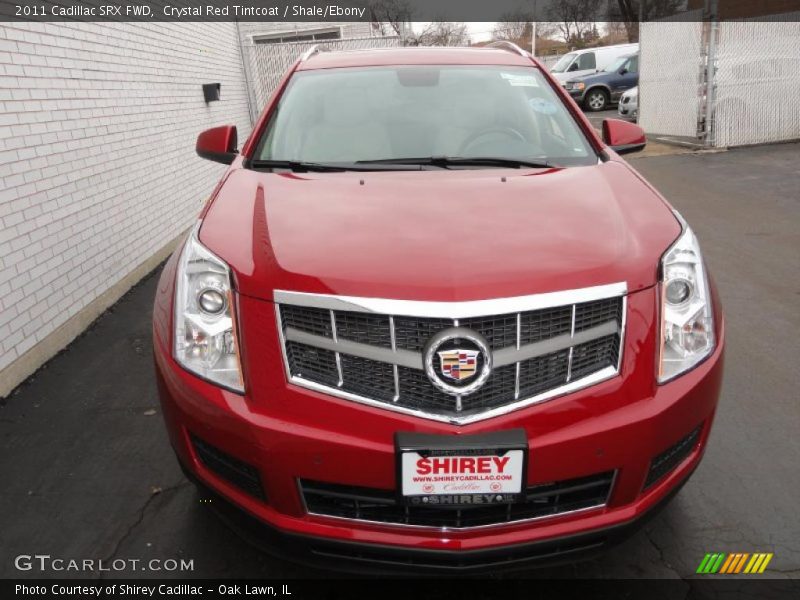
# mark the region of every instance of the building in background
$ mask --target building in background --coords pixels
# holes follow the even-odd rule
[[[250,116],[252,123],[269,101],[287,68],[304,52],[316,46],[333,50],[352,50],[398,46],[402,44],[401,38],[391,28],[368,22],[344,22],[332,24],[328,22],[242,22],[237,24],[244,70],[249,92]]]
[[[300,42],[323,42],[342,39],[371,37],[380,36],[380,30],[368,22],[343,22],[339,23],[323,22],[240,22],[239,27],[242,45],[249,45]]]
[[[155,23],[8,22],[0,24],[0,309],[0,398],[66,345],[172,250],[178,237],[190,227],[225,167],[198,158],[193,150],[198,132],[223,123],[237,124],[241,140],[250,133],[248,93],[235,22]],[[202,84],[220,83],[221,100],[205,103]]]
[[[319,43],[338,48],[376,47],[399,44],[397,38],[385,38],[369,23],[245,23],[225,22],[157,23],[8,22],[0,24],[0,298],[0,397],[4,396],[63,347],[172,251],[179,237],[190,227],[225,167],[198,158],[194,150],[197,134],[206,128],[228,123],[237,125],[241,144],[285,69],[309,46]],[[220,101],[205,102],[202,87],[205,83],[220,83]]]

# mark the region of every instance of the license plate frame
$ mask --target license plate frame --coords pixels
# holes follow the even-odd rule
[[[443,435],[412,432],[397,432],[395,436],[395,452],[397,501],[403,505],[419,506],[462,507],[491,504],[511,504],[524,501],[527,478],[529,451],[525,429],[513,429],[482,434],[462,435]],[[466,465],[460,459],[476,459],[471,463],[473,469],[479,469],[478,458],[487,458],[491,460],[480,462],[480,468],[491,468],[489,475],[497,476],[499,467],[510,467],[515,472],[509,472],[512,478],[501,483],[484,478],[485,473],[475,473],[457,472],[454,476],[477,476],[480,480],[452,482],[449,490],[442,487],[439,481],[429,483],[434,486],[430,491],[421,489],[422,483],[410,481],[410,475],[404,471],[415,457],[433,459],[454,459],[458,461],[446,461],[448,466],[459,470]],[[468,484],[468,488],[458,490],[452,489],[454,485],[463,486]],[[493,489],[493,484],[499,484],[501,489]],[[500,466],[493,457],[499,458]]]

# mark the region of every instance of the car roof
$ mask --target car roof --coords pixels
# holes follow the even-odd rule
[[[445,65],[482,65],[525,66],[530,67],[535,65],[528,56],[505,49],[481,47],[468,48],[464,47],[414,47],[410,48],[388,48],[364,50],[317,52],[299,64],[297,70],[311,70],[350,67],[385,66],[396,65],[424,65],[428,64]]]

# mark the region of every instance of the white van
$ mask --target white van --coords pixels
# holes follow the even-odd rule
[[[563,56],[550,70],[554,77],[562,84],[571,79],[591,74],[603,70],[621,56],[626,56],[638,52],[640,44],[634,43],[576,50]]]

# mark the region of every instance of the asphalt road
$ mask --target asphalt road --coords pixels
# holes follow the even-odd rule
[[[698,233],[722,294],[727,316],[728,347],[724,391],[706,456],[698,471],[667,509],[634,537],[597,560],[564,567],[526,572],[529,577],[561,577],[690,578],[706,552],[775,552],[767,574],[772,577],[797,577],[800,573],[800,522],[797,504],[800,493],[800,418],[798,357],[800,353],[800,260],[800,144],[788,144],[707,154],[685,154],[635,159],[631,161],[686,217]],[[195,570],[185,576],[218,577],[330,577],[330,573],[303,568],[263,555],[228,530],[183,478],[170,449],[160,415],[152,373],[150,317],[156,274],[145,279],[74,343],[0,405],[0,577],[40,576],[15,570],[14,557],[21,554],[42,554],[70,558],[193,558]],[[119,575],[159,576],[127,571]],[[49,572],[49,577],[79,574]]]
[[[601,131],[602,121],[606,119],[617,119],[621,117],[619,116],[616,105],[608,109],[596,112],[592,112],[584,110],[584,113],[595,128]]]
[[[666,143],[662,139],[658,139],[654,136],[648,134],[647,139],[647,144],[644,150],[636,154],[636,158],[688,153],[694,150],[689,146],[683,145],[677,145],[674,143]],[[584,111],[584,113],[594,128],[600,133],[602,132],[602,122],[606,119],[622,119],[618,113],[616,105],[610,108],[599,112],[594,112]],[[696,140],[684,139],[683,142],[693,142]]]

